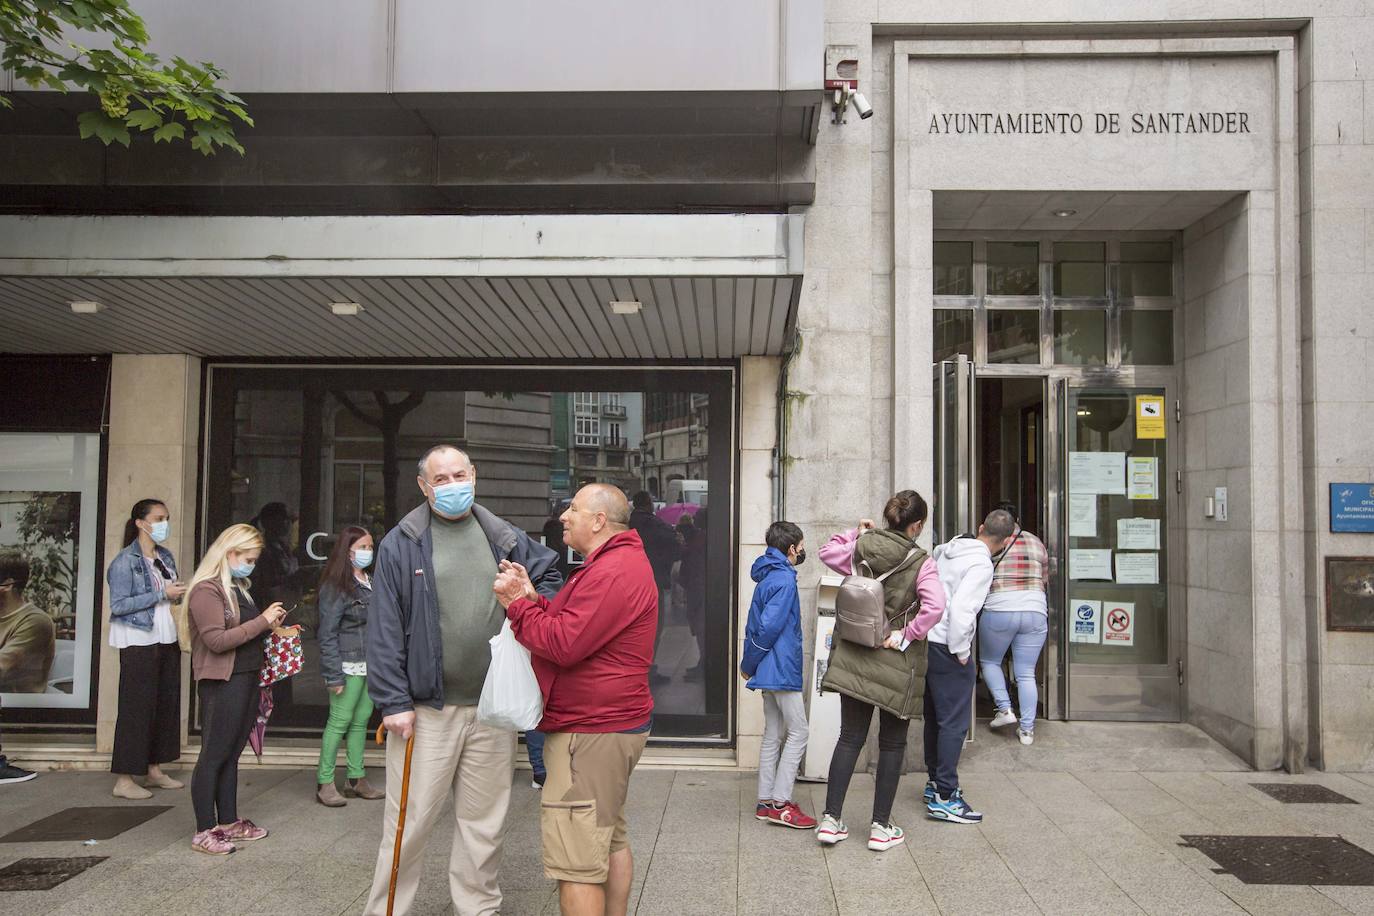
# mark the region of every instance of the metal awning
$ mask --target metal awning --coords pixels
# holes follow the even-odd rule
[[[5,329],[0,352],[64,352],[177,353],[266,357],[669,360],[781,354],[789,345],[801,280],[801,217],[784,214],[415,217],[5,217],[0,227],[0,327]],[[638,300],[642,311],[620,316],[609,309],[612,300]],[[357,302],[363,311],[350,317],[332,314],[332,302]],[[69,303],[89,300],[102,306],[95,314],[75,314]]]

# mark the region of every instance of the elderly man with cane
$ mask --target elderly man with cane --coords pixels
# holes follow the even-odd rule
[[[411,512],[382,540],[376,555],[366,651],[368,690],[390,736],[387,746],[387,798],[385,824],[366,914],[406,913],[414,903],[427,841],[449,792],[453,791],[456,825],[449,867],[450,892],[455,910],[461,916],[498,913],[502,902],[498,874],[516,752],[516,733],[484,725],[476,719],[476,708],[490,662],[489,640],[499,632],[505,617],[490,588],[502,563],[515,562],[527,569],[533,591],[551,597],[562,584],[555,553],[473,501],[477,472],[466,454],[451,445],[432,447],[420,461],[417,482],[427,502]],[[403,795],[409,809],[400,828]]]
[[[547,735],[544,753],[547,775],[540,804],[545,875],[558,881],[562,913],[566,916],[624,916],[634,872],[624,813],[630,777],[645,745],[652,723],[653,702],[648,683],[657,624],[658,587],[639,534],[629,528],[630,508],[623,492],[605,484],[591,484],[578,491],[562,518],[565,543],[587,558],[554,600],[541,596],[529,572],[517,561],[503,563],[494,587],[518,640],[530,650],[545,702],[541,731]]]

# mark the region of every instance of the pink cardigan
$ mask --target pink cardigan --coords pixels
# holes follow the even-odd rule
[[[903,631],[904,637],[911,641],[923,640],[929,631],[943,616],[945,609],[945,595],[934,558],[928,555],[922,564],[917,576],[916,591],[920,601],[920,607],[916,616]],[[832,570],[843,575],[853,575],[851,564],[854,547],[859,535],[858,528],[853,528],[835,535],[818,551],[821,561]]]

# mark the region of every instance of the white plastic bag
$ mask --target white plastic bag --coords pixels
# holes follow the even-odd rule
[[[538,682],[533,670],[529,651],[516,640],[508,620],[503,623],[500,633],[490,639],[491,661],[480,696],[477,713],[478,720],[491,727],[517,731],[526,731],[536,729],[543,715],[543,699]]]

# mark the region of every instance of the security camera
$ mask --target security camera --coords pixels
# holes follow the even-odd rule
[[[873,109],[865,97],[861,92],[854,90],[851,94],[850,102],[861,119],[869,119],[873,114]]]

